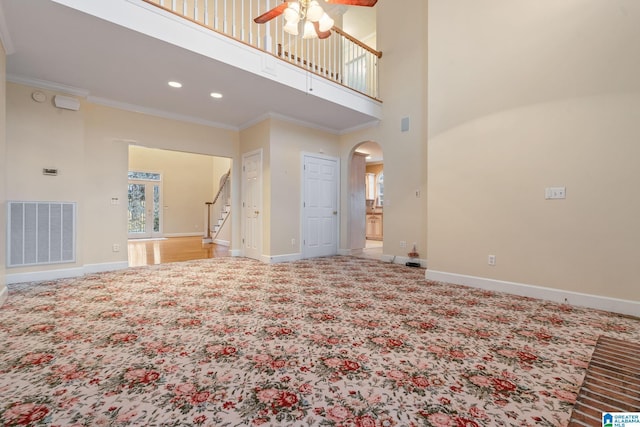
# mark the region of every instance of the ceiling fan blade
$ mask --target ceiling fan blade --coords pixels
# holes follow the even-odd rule
[[[324,39],[328,38],[331,34],[331,31],[329,30],[322,32],[319,27],[319,22],[313,22],[314,27],[316,32],[319,39]]]
[[[327,3],[340,4],[356,6],[361,6],[370,7],[374,6],[377,2],[377,0],[325,0]]]
[[[278,6],[277,6],[261,15],[254,19],[254,23],[262,24],[267,22],[281,15],[288,6],[288,2],[284,2]]]

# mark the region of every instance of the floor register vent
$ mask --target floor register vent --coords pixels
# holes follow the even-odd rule
[[[47,264],[75,262],[76,256],[75,252],[76,204],[72,202],[42,202],[8,201],[7,267],[14,267]]]

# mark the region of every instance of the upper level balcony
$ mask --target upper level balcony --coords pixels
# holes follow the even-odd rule
[[[342,133],[376,123],[382,116],[382,103],[379,96],[377,69],[381,54],[357,41],[335,26],[326,40],[307,40],[282,31],[282,16],[263,24],[256,24],[252,19],[279,4],[280,0],[108,0],[0,0],[0,29],[7,52],[7,80],[48,88],[87,98],[93,102],[238,130],[249,126],[268,116],[285,118],[335,133]],[[166,87],[169,80],[183,81],[183,87],[179,92]],[[224,94],[223,100],[213,100],[207,95],[215,91]],[[334,9],[336,22],[340,23],[340,9]]]

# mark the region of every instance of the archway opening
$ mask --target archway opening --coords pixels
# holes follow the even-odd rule
[[[350,163],[350,177],[349,192],[350,196],[349,235],[349,242],[352,254],[369,258],[380,259],[383,253],[384,219],[384,171],[383,150],[379,143],[372,141],[366,141],[358,144],[352,149]]]

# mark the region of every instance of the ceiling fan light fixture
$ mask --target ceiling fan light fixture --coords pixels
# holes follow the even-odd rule
[[[326,13],[324,13],[320,19],[319,22],[319,29],[321,32],[325,32],[330,30],[334,25],[334,20]]]
[[[316,32],[313,24],[311,20],[306,20],[304,27],[303,39],[312,39],[317,37],[317,33]]]
[[[322,17],[325,12],[316,0],[310,1],[306,11],[306,18],[313,22],[318,22]]]
[[[295,2],[290,2],[285,10],[283,14],[286,21],[288,22],[292,22],[297,23],[300,19],[300,7],[299,3]]]
[[[298,22],[296,22],[288,21],[284,27],[283,28],[284,31],[296,37],[299,33],[298,26]]]

